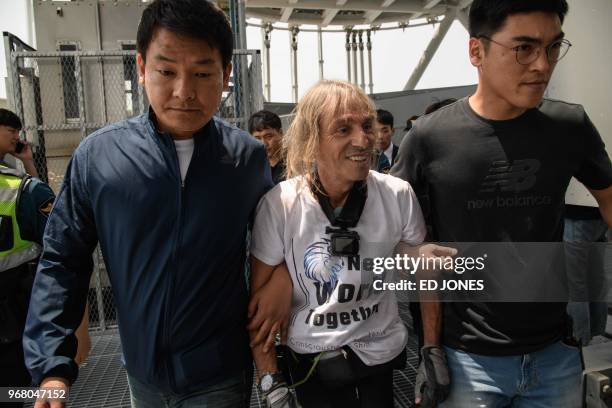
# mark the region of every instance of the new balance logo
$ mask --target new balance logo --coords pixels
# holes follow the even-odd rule
[[[482,193],[489,193],[498,191],[505,192],[518,192],[525,191],[533,187],[536,182],[536,172],[540,169],[541,165],[539,161],[534,159],[525,159],[523,160],[516,160],[512,162],[502,161],[493,162],[479,192]]]

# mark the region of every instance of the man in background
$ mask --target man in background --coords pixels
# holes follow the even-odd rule
[[[282,156],[282,141],[283,135],[282,124],[279,116],[270,111],[262,110],[253,114],[249,119],[248,125],[249,133],[264,144],[271,170],[273,184],[277,184],[285,179],[285,161]]]
[[[375,124],[375,132],[376,136],[375,141],[375,148],[386,158],[386,162],[377,170],[384,173],[388,173],[395,160],[399,148],[392,143],[392,138],[395,132],[394,125],[394,117],[389,111],[381,109],[376,110],[377,116]]]

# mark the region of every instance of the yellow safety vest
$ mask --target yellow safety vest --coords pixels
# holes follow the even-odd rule
[[[14,268],[37,258],[40,254],[41,250],[40,246],[34,242],[28,241],[21,238],[20,232],[17,220],[17,210],[19,198],[22,190],[29,176],[25,174],[0,165],[0,273]]]

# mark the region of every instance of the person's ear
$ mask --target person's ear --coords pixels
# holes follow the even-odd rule
[[[471,64],[475,67],[479,68],[482,64],[484,57],[485,51],[483,42],[479,38],[471,37],[469,41],[469,57]]]
[[[228,89],[229,83],[230,78],[232,70],[232,63],[230,62],[225,68],[223,74],[223,89],[226,90]]]
[[[138,81],[141,86],[143,86],[145,81],[145,58],[140,54],[142,53],[137,53],[136,61],[138,69]]]

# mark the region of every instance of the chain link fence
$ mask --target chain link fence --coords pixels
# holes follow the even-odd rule
[[[34,154],[35,164],[41,179],[47,182],[56,193],[60,190],[66,168],[74,150],[85,136],[109,124],[147,112],[149,105],[144,91],[138,82],[135,44],[123,44],[122,51],[79,51],[77,45],[69,43],[59,44],[58,52],[37,52],[9,33],[4,33],[5,50],[7,58],[7,97],[10,109],[16,112],[22,120],[23,124],[21,137],[29,142]],[[233,60],[234,69],[229,88],[224,94],[219,111],[220,116],[245,130],[249,115],[263,107],[263,95],[261,85],[261,61],[259,51],[236,49]],[[117,317],[110,283],[100,251],[98,248],[94,254],[94,272],[91,279],[88,298],[90,327],[102,331],[117,326]]]

